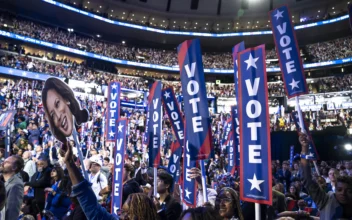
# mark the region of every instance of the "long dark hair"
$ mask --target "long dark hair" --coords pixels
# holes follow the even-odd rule
[[[61,80],[57,78],[48,78],[45,83],[44,87],[42,91],[42,102],[44,107],[45,113],[48,116],[49,114],[48,108],[46,103],[48,98],[47,94],[49,90],[53,89],[65,99],[70,102],[69,108],[72,113],[73,116],[74,114],[76,124],[79,125],[84,122],[88,121],[88,111],[85,109],[81,109],[81,107],[74,94],[72,90],[66,83]],[[56,128],[53,121],[51,117],[48,117],[47,117],[50,127],[51,131],[56,138],[62,142],[65,143],[66,140],[66,136],[60,132],[60,130]]]
[[[229,187],[223,187],[218,194],[218,196],[222,193],[220,192],[226,191],[230,193],[233,200],[233,204],[234,212],[235,216],[240,220],[244,220],[244,219],[241,208],[239,196],[235,190]],[[219,207],[215,207],[216,209]]]

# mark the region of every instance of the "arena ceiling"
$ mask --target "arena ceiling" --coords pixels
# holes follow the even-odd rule
[[[2,8],[13,12],[17,14],[35,19],[65,28],[72,28],[76,32],[87,33],[93,37],[99,36],[102,40],[118,42],[125,41],[136,46],[172,49],[185,40],[193,38],[189,36],[175,35],[167,35],[119,26],[112,25],[108,23],[82,15],[76,13],[47,3],[42,0],[32,0],[30,5],[26,0],[16,0],[12,1],[6,1],[2,3]],[[303,29],[297,31],[298,42],[300,45],[333,39],[338,37],[345,36],[351,32],[347,19],[336,23],[322,26]],[[273,37],[270,35],[247,36],[220,38],[200,37],[203,51],[226,51],[230,52],[233,45],[244,40],[248,46],[255,46],[261,44],[266,44],[267,48],[273,48]],[[117,14],[121,12],[137,18],[146,15],[146,8],[142,13],[141,8],[142,1],[133,6],[129,6],[132,2],[136,2],[140,0],[126,0],[125,2],[114,0],[100,0],[101,6],[108,5],[105,11],[113,10]],[[332,6],[332,1],[301,0],[302,2],[314,4],[317,12],[323,10],[327,11],[331,9],[336,11],[338,6]],[[158,12],[159,16],[162,14],[178,16],[176,23],[188,19],[186,15],[182,16],[175,12]],[[258,8],[257,14],[262,13],[262,20],[268,21],[268,8],[260,10]],[[347,7],[347,2],[338,1],[339,7]],[[215,23],[217,18],[225,19],[226,15],[212,17]],[[295,16],[295,7],[302,4],[294,3],[292,16]],[[324,8],[322,3],[317,6],[317,2],[329,2]],[[129,9],[127,12],[126,7],[137,7],[136,11]],[[162,22],[162,17],[149,17]],[[211,1],[218,1],[216,0],[200,0],[201,3]],[[147,0],[147,5],[151,2],[157,2],[157,0]],[[224,2],[238,2],[230,0],[221,0]],[[263,0],[262,4],[269,2],[271,0]],[[275,1],[275,8],[281,1]],[[156,11],[156,9],[148,9],[148,11]],[[167,0],[158,0],[158,2],[169,1]],[[91,0],[89,4],[96,5]],[[211,20],[211,15],[206,17]],[[183,0],[171,0],[174,1],[185,1]],[[294,2],[291,0],[287,0],[287,2]],[[251,13],[255,13],[254,8]],[[203,19],[207,16],[201,16]],[[114,6],[111,5],[115,2]]]

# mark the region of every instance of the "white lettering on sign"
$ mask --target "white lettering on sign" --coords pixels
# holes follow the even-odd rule
[[[189,168],[190,166],[190,153],[188,144],[188,140],[186,143],[186,160],[187,166],[185,171],[186,175],[186,180],[187,182],[191,182],[193,180],[189,177],[189,173],[191,169]]]
[[[181,130],[180,123],[181,123],[180,118],[181,118],[176,110],[175,105],[174,107],[174,102],[170,102],[166,104],[168,108],[171,112],[171,119],[173,120],[173,124],[176,126],[176,130],[175,132],[178,136],[180,140],[183,140],[184,138],[183,130]]]
[[[194,77],[196,69],[196,62],[191,63],[191,69],[190,69],[188,64],[184,66],[187,76],[190,80],[188,82],[186,88],[188,95],[193,96],[197,96],[195,97],[190,99],[188,103],[192,105],[192,113],[193,115],[198,113],[199,112],[199,108],[198,103],[200,102],[199,93],[199,84],[196,80],[190,79]],[[192,125],[193,131],[194,133],[201,132],[203,131],[203,127],[202,120],[201,116],[192,116]]]
[[[261,103],[257,100],[249,100],[246,106],[246,113],[249,118],[254,119],[255,119],[261,116],[262,108]],[[248,145],[249,154],[248,152],[249,159],[249,163],[261,163],[262,160],[260,159],[261,153],[261,145]],[[258,76],[254,81],[254,85],[251,84],[251,80],[245,80],[246,84],[246,86],[249,96],[257,96],[258,92],[259,85],[260,79]],[[258,139],[258,134],[257,129],[261,127],[262,126],[261,122],[248,122],[246,127],[250,129],[250,133],[251,141],[257,141]]]
[[[292,39],[286,34],[287,32],[287,22],[285,22],[281,25],[277,25],[276,27],[280,35],[279,44],[282,49],[281,50],[284,55],[285,55],[286,61],[286,62],[281,65],[285,68],[286,68],[287,73],[289,74],[293,73],[297,71],[295,65],[296,65],[294,60],[290,60],[292,59],[291,53],[293,49],[290,47],[288,46],[292,43]]]
[[[154,111],[153,112],[152,118],[153,122],[153,148],[157,149],[159,147],[158,142],[159,138],[155,135],[157,135],[157,129],[159,129],[159,123],[157,123],[159,119],[159,113],[158,111]],[[155,100],[154,98],[152,105],[153,103],[153,106],[154,110],[156,110],[158,105],[159,99],[160,98],[156,98]]]

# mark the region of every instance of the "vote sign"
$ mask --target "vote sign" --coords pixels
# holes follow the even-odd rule
[[[111,205],[113,214],[118,215],[118,214],[121,210],[123,203],[122,205],[123,189],[123,173],[125,153],[126,133],[126,128],[128,124],[128,122],[126,118],[122,119],[122,118],[118,120],[117,120],[116,124],[117,128],[116,132],[117,132],[116,136],[114,152],[114,167],[113,184],[112,191],[113,189],[112,201]]]
[[[169,162],[168,167],[168,172],[173,176],[174,182],[178,182],[180,174],[180,161],[182,154],[182,147],[178,141],[176,139],[171,145],[171,153]]]
[[[237,108],[236,106],[231,106],[232,125],[233,144],[235,155],[235,166],[238,168],[240,164],[240,140],[239,121],[238,117]]]
[[[180,109],[173,90],[172,87],[167,88],[162,90],[162,95],[163,105],[166,111],[171,122],[172,127],[180,146],[183,146],[184,138],[184,125],[183,120]]]
[[[238,54],[238,63],[239,67],[238,82],[239,92],[238,108],[240,124],[240,134],[241,162],[240,166],[241,182],[240,191],[241,200],[245,201],[271,205],[272,203],[272,177],[271,168],[270,135],[270,125],[268,107],[268,102],[267,79],[265,60],[265,47],[262,45],[255,48],[248,49],[243,51]]]
[[[203,69],[202,58],[199,39],[187,40],[178,46],[178,59],[181,78],[182,91],[184,102],[184,109],[186,124],[185,132],[188,138],[187,140],[190,153],[191,160],[202,160],[208,158],[211,150],[211,129],[207,98],[204,73]]]
[[[162,86],[160,81],[155,81],[151,87],[148,99],[148,115],[149,119],[148,124],[148,130],[147,134],[148,136],[149,158],[149,167],[157,168],[160,163],[160,155],[161,133],[162,120],[161,109],[161,88]]]
[[[108,88],[107,110],[106,116],[107,120],[106,131],[106,141],[109,142],[114,142],[116,137],[116,121],[119,119],[120,115],[120,93],[121,87],[119,82],[118,82],[113,81],[109,83]]]
[[[302,63],[300,56],[300,53],[291,19],[291,16],[287,7],[288,6],[283,6],[269,12],[270,17],[271,21],[274,40],[276,47],[283,79],[284,80],[285,88],[288,98],[290,98],[304,94],[308,94],[308,88],[307,86]]]

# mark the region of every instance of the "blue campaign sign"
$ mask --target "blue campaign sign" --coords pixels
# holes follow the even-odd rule
[[[171,120],[171,124],[176,137],[181,147],[184,143],[184,127],[183,118],[179,107],[179,103],[178,103],[176,98],[172,87],[170,87],[162,90],[162,95],[163,105],[167,113],[170,120]]]
[[[245,45],[243,41],[234,46],[232,50],[232,55],[234,66],[234,78],[235,88],[236,96],[236,100],[238,100],[238,69],[238,65],[237,58],[238,58],[237,54],[242,51],[245,50]]]
[[[317,160],[319,160],[319,156],[317,151],[313,140],[311,134],[305,121],[304,120],[303,126],[304,124],[304,130],[308,136],[310,141],[308,151],[309,151],[309,155],[306,156],[306,159]],[[298,112],[295,111],[291,113],[291,116],[296,126],[297,130],[298,133],[299,131],[300,126]]]
[[[240,124],[240,144],[241,148],[240,163],[240,173],[242,183],[240,187],[240,192],[241,200],[245,201],[271,205],[272,203],[272,181],[270,139],[270,125],[268,107],[267,75],[265,71],[265,47],[262,45],[255,48],[248,49],[243,51],[238,54],[238,64],[239,72],[238,76],[239,92],[238,108]]]
[[[191,153],[188,141],[185,141],[185,145],[183,153],[183,179],[182,192],[183,202],[189,207],[195,208],[196,207],[197,197],[197,184],[195,179],[193,179],[189,178],[189,172],[192,168],[196,167],[196,160],[191,160],[191,156],[190,158]],[[185,140],[188,140],[187,136],[187,132],[185,135]],[[187,124],[186,123],[185,126],[185,130],[187,126]]]
[[[112,203],[111,203],[113,214],[118,215],[119,212],[121,212],[122,205],[123,189],[123,177],[125,152],[126,138],[126,131],[128,123],[127,119],[125,118],[121,118],[116,121],[117,129],[117,133],[115,137],[114,160],[114,168],[113,183],[112,190],[113,194],[112,199]]]
[[[120,93],[121,87],[119,82],[117,82],[113,81],[109,83],[108,88],[107,109],[106,117],[107,119],[106,130],[105,135],[106,133],[106,140],[107,142],[111,142],[115,141],[116,131],[116,120],[118,120],[120,116]]]
[[[297,42],[295,32],[292,25],[291,16],[286,5],[269,12],[272,25],[274,40],[277,49],[277,53],[279,60],[280,66],[287,96],[290,98],[304,94],[306,94],[309,92],[307,86],[299,48]]]
[[[146,135],[148,136],[149,158],[149,167],[157,168],[160,163],[160,154],[161,134],[162,126],[161,103],[161,90],[162,86],[160,81],[155,81],[150,89],[148,100],[148,130]]]
[[[203,69],[202,58],[199,39],[187,40],[178,46],[178,60],[180,69],[182,90],[184,102],[184,109],[186,125],[185,129],[188,139],[184,139],[189,143],[187,145],[189,149],[191,160],[202,160],[208,158],[211,150],[211,129],[206,90],[204,73]]]
[[[179,181],[180,173],[180,161],[182,154],[182,147],[179,142],[179,141],[176,140],[172,142],[171,147],[171,153],[169,162],[168,167],[168,172],[173,176],[174,182],[178,182]]]
[[[293,145],[291,146],[290,147],[290,167],[293,167],[293,163],[294,153],[294,145]]]
[[[228,161],[227,172],[231,173],[233,175],[235,174],[236,164],[236,154],[234,142],[234,134],[233,136],[234,131],[232,130],[228,136],[228,138],[226,142],[227,156]]]
[[[231,106],[232,127],[232,133],[234,142],[233,142],[235,154],[235,164],[236,168],[238,168],[240,164],[240,139],[239,122],[237,108],[236,106]]]
[[[62,8],[93,18],[107,23],[131,28],[164,34],[175,35],[191,36],[212,37],[227,37],[242,36],[246,36],[263,35],[272,34],[272,31],[255,31],[241,32],[219,33],[210,33],[198,32],[184,31],[166,30],[145,26],[124,22],[111,20],[87,11],[82,10],[53,0],[41,0],[43,1]],[[315,22],[310,23],[302,25],[295,26],[295,29],[301,29],[323,25],[337,22],[339,21],[348,19],[348,15],[344,15],[333,19]]]
[[[226,144],[224,143],[227,142],[228,138],[228,137],[232,128],[232,118],[229,118],[225,123],[224,127],[223,128],[224,130],[222,140],[222,145]]]

